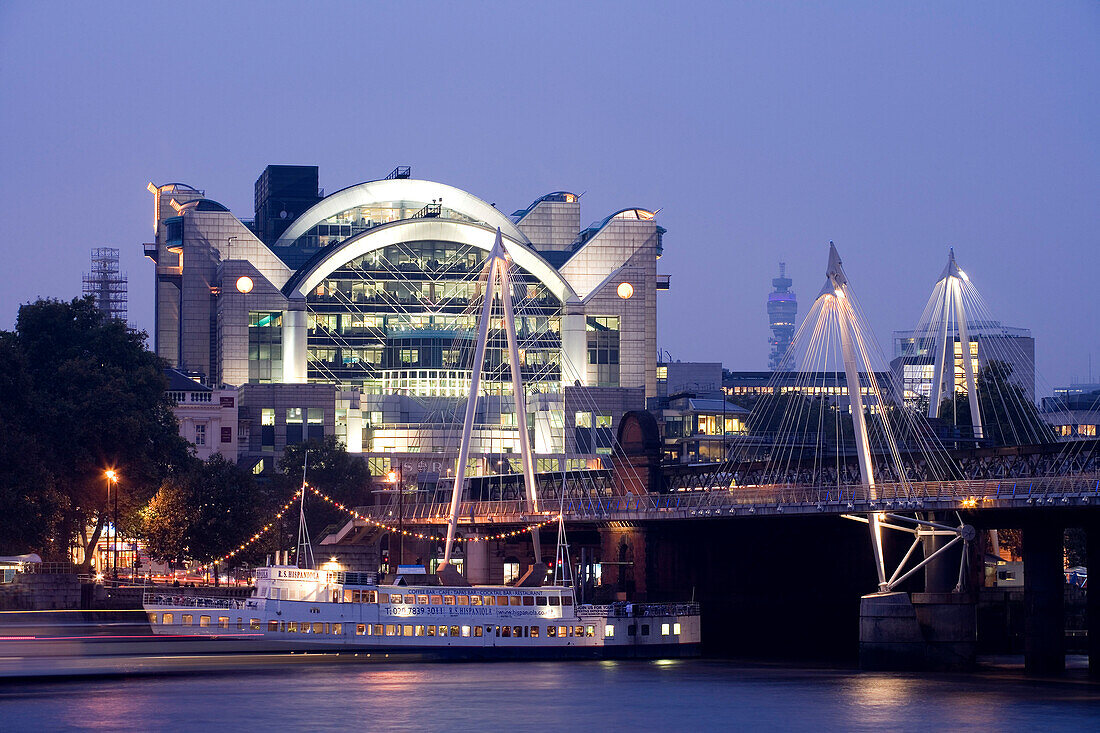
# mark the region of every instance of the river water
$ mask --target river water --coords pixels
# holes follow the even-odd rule
[[[1038,682],[998,675],[934,676],[866,673],[695,660],[644,662],[449,663],[424,664],[344,663],[183,675],[30,683],[10,682],[0,685],[0,731],[88,730],[194,730],[198,731],[301,730],[519,731],[642,730],[686,731],[737,730],[910,730],[1055,731],[1100,729],[1100,685],[1079,681]]]

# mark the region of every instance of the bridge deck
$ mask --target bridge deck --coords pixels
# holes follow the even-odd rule
[[[673,519],[695,519],[722,516],[752,516],[863,513],[881,511],[920,511],[1001,509],[1046,506],[1081,506],[1100,503],[1100,475],[1025,479],[881,484],[872,488],[865,485],[822,487],[774,486],[612,497],[588,497],[545,500],[537,513],[526,500],[464,502],[460,506],[460,524],[530,524],[557,515],[559,504],[567,521],[633,521]],[[442,503],[412,503],[402,507],[404,524],[418,526],[446,524],[448,507]],[[382,522],[396,521],[396,506],[376,506],[357,509],[361,515]]]

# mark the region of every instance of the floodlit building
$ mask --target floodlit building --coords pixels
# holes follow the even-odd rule
[[[970,356],[975,376],[991,361],[996,360],[1006,362],[1013,369],[1009,380],[1022,388],[1029,401],[1035,402],[1035,342],[1029,329],[1003,326],[999,321],[967,321]],[[930,335],[911,330],[893,332],[894,358],[891,362],[891,370],[902,389],[906,402],[930,399],[934,377],[934,338]],[[953,341],[954,391],[966,393],[966,386],[962,345],[956,331]]]
[[[218,453],[230,461],[238,460],[238,443],[240,439],[240,427],[238,419],[238,391],[235,387],[224,385],[214,388],[204,384],[197,379],[176,369],[168,369],[164,371],[168,381],[168,394],[174,404],[173,411],[179,424],[181,436],[192,444],[197,458],[205,460]]]
[[[198,189],[179,183],[148,185],[154,199],[154,240],[144,248],[156,265],[156,351],[175,368],[200,375],[203,383],[239,388],[240,455],[251,469],[266,470],[289,443],[335,433],[351,452],[366,454],[376,477],[398,467],[406,482],[444,476],[454,468],[460,430],[454,416],[462,416],[469,391],[478,302],[484,287],[481,269],[499,228],[514,266],[513,295],[529,414],[515,415],[502,322],[491,321],[485,373],[468,470],[509,472],[519,469],[508,458],[519,451],[518,429],[530,430],[541,470],[557,469],[564,460],[598,461],[603,441],[594,434],[581,442],[584,455],[572,456],[578,436],[567,431],[584,422],[601,423],[656,396],[656,293],[667,281],[656,274],[664,233],[651,210],[626,207],[582,229],[578,195],[562,191],[547,194],[509,217],[476,196],[443,183],[413,179],[408,168],[324,195],[314,166],[268,166],[255,185],[255,220],[242,220]]]

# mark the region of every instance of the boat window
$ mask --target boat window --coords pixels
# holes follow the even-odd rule
[[[556,632],[557,630],[555,626],[547,626],[547,637],[551,638],[555,638],[557,636]]]
[[[561,603],[561,597],[557,595],[550,595],[549,598],[549,606],[559,606]]]
[[[584,627],[582,626],[578,626],[574,627],[575,631],[575,636],[580,637],[584,636]]]
[[[268,622],[268,632],[277,632],[279,629],[279,623],[276,619]],[[258,623],[255,628],[259,628]],[[255,621],[259,621],[257,618]]]
[[[461,637],[470,637],[471,633],[471,626],[461,626]]]
[[[511,630],[512,630],[510,626],[501,626],[501,637],[511,637]]]
[[[199,626],[203,628],[208,628],[210,625],[211,617],[208,615],[200,615]],[[219,626],[220,624],[220,618],[219,620]]]
[[[169,625],[173,623],[174,618],[172,613],[165,613],[162,617],[162,625]]]
[[[276,587],[269,588],[269,593],[268,597],[271,599],[276,599],[276,600],[280,598],[280,589]]]
[[[457,595],[456,598],[457,605],[462,606],[466,606],[470,605],[469,602],[469,596],[465,595]]]
[[[242,630],[244,629],[244,625],[243,618],[239,617],[237,619],[237,628],[238,630]]]
[[[637,633],[637,626],[634,624],[632,624],[628,626],[628,635],[631,636],[635,636]]]
[[[532,626],[530,629],[530,636],[534,638],[539,638],[539,626]]]
[[[309,622],[301,622],[299,625],[299,633],[305,634],[311,632],[311,627]]]
[[[547,596],[540,595],[536,597],[536,605],[541,606],[548,606],[548,600]]]
[[[254,630],[260,630],[261,626],[261,621],[257,618],[251,618],[249,622],[249,629]]]
[[[157,614],[155,613],[149,613],[148,615],[148,619],[150,624],[156,624],[157,622]]]
[[[666,636],[670,635],[670,624],[666,623],[661,624],[661,635]]]
[[[595,637],[595,625],[588,625],[585,629],[585,633],[586,637]]]
[[[446,595],[443,597],[444,605],[455,605],[455,596],[451,595]]]
[[[342,623],[332,623],[332,635],[342,635]]]
[[[507,596],[496,596],[496,606],[505,606],[509,605]]]
[[[515,626],[513,629],[513,636],[518,638],[522,638],[523,634],[523,627],[519,626]]]
[[[495,597],[487,595],[482,598],[483,605],[487,606],[491,606],[495,605]]]
[[[522,596],[522,604],[525,606],[535,606],[535,597],[530,595]]]
[[[510,596],[508,605],[513,606],[517,606],[521,605],[521,597],[517,595],[515,596]]]
[[[358,602],[359,598],[359,591],[354,591],[345,589],[343,592],[343,602],[347,603]]]
[[[229,617],[225,616],[219,616],[217,622],[218,628],[225,629],[229,629]]]
[[[356,624],[356,635],[365,635],[367,632],[367,625],[363,624]]]
[[[335,589],[331,592],[332,603],[339,603],[341,598],[340,591]]]
[[[297,621],[288,621],[287,624],[286,631],[289,633],[297,633]]]
[[[414,630],[414,625],[403,625],[403,636],[413,636]]]
[[[677,636],[681,634],[681,624],[678,622],[673,624],[673,634]]]
[[[450,627],[450,636],[454,637],[458,637],[460,634],[459,626],[455,625]]]
[[[416,599],[416,603],[420,605],[428,605],[429,601],[427,595],[417,595]]]
[[[363,601],[369,603],[378,603],[378,591],[364,591],[364,596]]]
[[[326,625],[322,622],[314,622],[312,625],[312,633],[321,634],[325,633],[324,626]]]
[[[393,603],[398,604],[402,603],[403,597],[401,594],[390,594],[390,602]]]
[[[442,605],[442,595],[430,595],[430,601],[431,605]]]
[[[279,631],[282,632],[287,632],[288,630],[288,625],[286,621],[280,621],[279,624]]]
[[[562,606],[573,606],[573,597],[570,595],[562,595],[561,602]]]
[[[473,633],[474,637],[482,637],[483,634],[482,627],[480,625],[473,627]]]
[[[648,636],[650,633],[650,626],[647,624],[642,624],[641,634],[644,636]]]
[[[385,625],[385,636],[393,636],[397,634],[397,628],[394,624]]]
[[[383,624],[374,624],[372,627],[374,637],[375,636],[383,636]]]
[[[609,638],[614,637],[615,631],[615,627],[612,625],[606,625],[605,628],[605,638]]]
[[[417,625],[415,628],[415,636],[425,636],[425,626],[421,625]]]
[[[181,617],[181,626],[191,626],[193,622],[193,616],[190,614],[183,614]]]
[[[427,636],[432,637],[436,636],[436,628],[433,624],[427,627]]]
[[[470,605],[475,606],[482,606],[482,596],[476,595],[472,595],[470,598]]]
[[[438,626],[438,636],[444,637],[448,635],[448,626],[444,626],[440,625],[442,626]]]
[[[561,638],[569,636],[569,631],[570,627],[562,626],[558,626],[558,637]]]
[[[404,604],[415,604],[416,602],[414,594],[405,594],[404,597]]]

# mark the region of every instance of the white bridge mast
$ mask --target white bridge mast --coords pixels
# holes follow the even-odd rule
[[[858,458],[862,482],[868,486],[871,499],[876,499],[875,481],[865,418],[858,361],[855,353],[851,306],[848,290],[848,283],[838,252],[831,241],[826,283],[818,297],[831,299],[837,311],[841,344]],[[882,544],[882,532],[879,513],[870,513],[868,519],[880,592],[888,590]]]
[[[534,474],[534,465],[527,428],[527,413],[509,278],[511,260],[504,247],[501,231],[498,227],[495,242],[485,265],[487,276],[472,369],[470,392],[467,403],[452,493],[444,557],[440,570],[450,565],[460,502],[466,486],[466,468],[483,367],[494,298],[499,287],[508,346],[509,360],[520,446],[522,468],[527,498],[534,512],[538,512],[538,500]],[[536,563],[541,562],[540,531],[536,528],[531,530]]]

